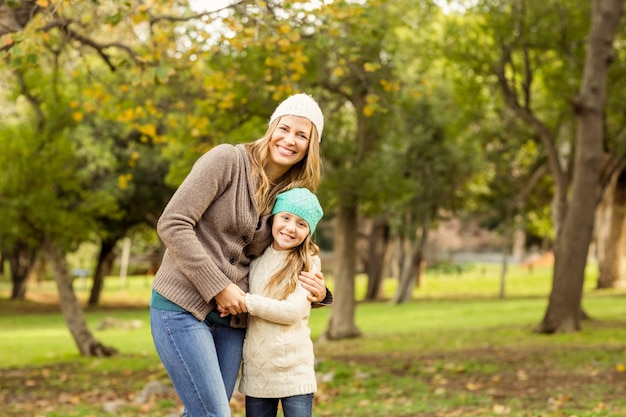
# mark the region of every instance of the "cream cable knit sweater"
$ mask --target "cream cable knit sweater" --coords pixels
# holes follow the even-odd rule
[[[268,279],[284,264],[288,251],[275,251],[270,245],[262,255],[251,263],[249,279],[249,289],[250,293],[246,294],[246,305],[249,313],[248,324],[243,353],[243,367],[239,390],[245,395],[261,398],[283,398],[289,396],[314,393],[317,387],[314,366],[314,351],[308,326],[311,304],[307,299],[309,292],[299,284],[294,292],[284,300],[276,300],[262,295]],[[314,257],[313,272],[320,270],[320,257]]]

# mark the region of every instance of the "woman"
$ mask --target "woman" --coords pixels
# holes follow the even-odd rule
[[[321,173],[319,144],[323,129],[323,113],[313,98],[305,94],[296,94],[283,101],[272,114],[266,134],[255,142],[236,146],[224,144],[217,146],[202,156],[170,200],[158,222],[157,230],[166,247],[164,258],[154,280],[150,314],[152,334],[156,349],[185,408],[182,416],[195,417],[215,416],[222,417],[230,415],[229,400],[232,394],[240,365],[247,318],[246,314],[245,294],[248,289],[248,273],[251,260],[260,255],[272,240],[269,218],[277,193],[300,186],[315,191],[319,185]],[[327,295],[322,275],[302,272],[299,277],[304,287],[312,293],[311,302],[322,301]],[[230,316],[220,318],[220,312],[228,312]]]

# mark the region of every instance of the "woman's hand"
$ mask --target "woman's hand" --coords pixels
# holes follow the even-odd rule
[[[301,271],[298,278],[301,283],[303,287],[311,293],[307,299],[311,302],[316,302],[318,303],[324,300],[326,296],[326,287],[324,277],[321,271],[314,274],[306,271]]]
[[[227,313],[233,315],[247,312],[245,301],[245,292],[232,282],[223,290],[215,296],[218,310],[222,313]]]

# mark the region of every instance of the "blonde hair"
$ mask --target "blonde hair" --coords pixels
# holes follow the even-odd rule
[[[297,286],[299,272],[304,270],[310,272],[313,266],[312,257],[319,254],[319,247],[313,241],[309,234],[304,241],[296,247],[290,250],[285,263],[280,270],[270,277],[266,285],[265,290],[266,295],[271,296],[279,300],[283,300],[290,294],[294,292]],[[288,277],[287,281],[283,281],[284,277]]]
[[[282,117],[272,122],[264,136],[251,143],[244,145],[249,156],[254,174],[258,179],[258,185],[255,197],[260,215],[266,215],[271,212],[276,196],[281,192],[298,187],[307,188],[313,192],[317,191],[321,177],[321,166],[320,149],[317,130],[315,124],[311,122],[312,127],[307,154],[303,159],[293,166],[281,177],[275,183],[269,178],[265,169],[270,153],[270,141],[273,133]]]

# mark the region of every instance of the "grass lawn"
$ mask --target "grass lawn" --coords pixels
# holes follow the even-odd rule
[[[356,304],[355,321],[364,336],[340,341],[320,341],[331,309],[314,309],[310,323],[317,353],[319,382],[314,416],[426,416],[509,416],[524,417],[555,416],[625,416],[626,410],[626,290],[595,291],[595,273],[589,272],[582,306],[592,319],[584,322],[582,331],[575,334],[539,335],[532,331],[544,315],[551,283],[551,268],[529,270],[513,265],[507,278],[506,299],[499,299],[499,267],[475,264],[458,273],[428,272],[411,302],[396,306],[384,301]],[[180,404],[155,353],[149,332],[147,303],[150,291],[150,277],[130,277],[124,287],[116,277],[107,278],[101,307],[85,311],[89,327],[101,343],[116,347],[121,353],[111,358],[80,358],[55,302],[55,287],[49,282],[30,286],[28,301],[8,301],[9,282],[0,278],[0,416],[82,416],[180,416]],[[82,300],[87,299],[89,283],[76,282],[76,292]],[[241,399],[237,395],[232,401],[233,415],[243,417]],[[392,297],[395,285],[393,280],[385,281],[383,299]],[[357,299],[361,301],[366,283],[357,278]],[[156,390],[150,395],[141,395],[149,386]]]

